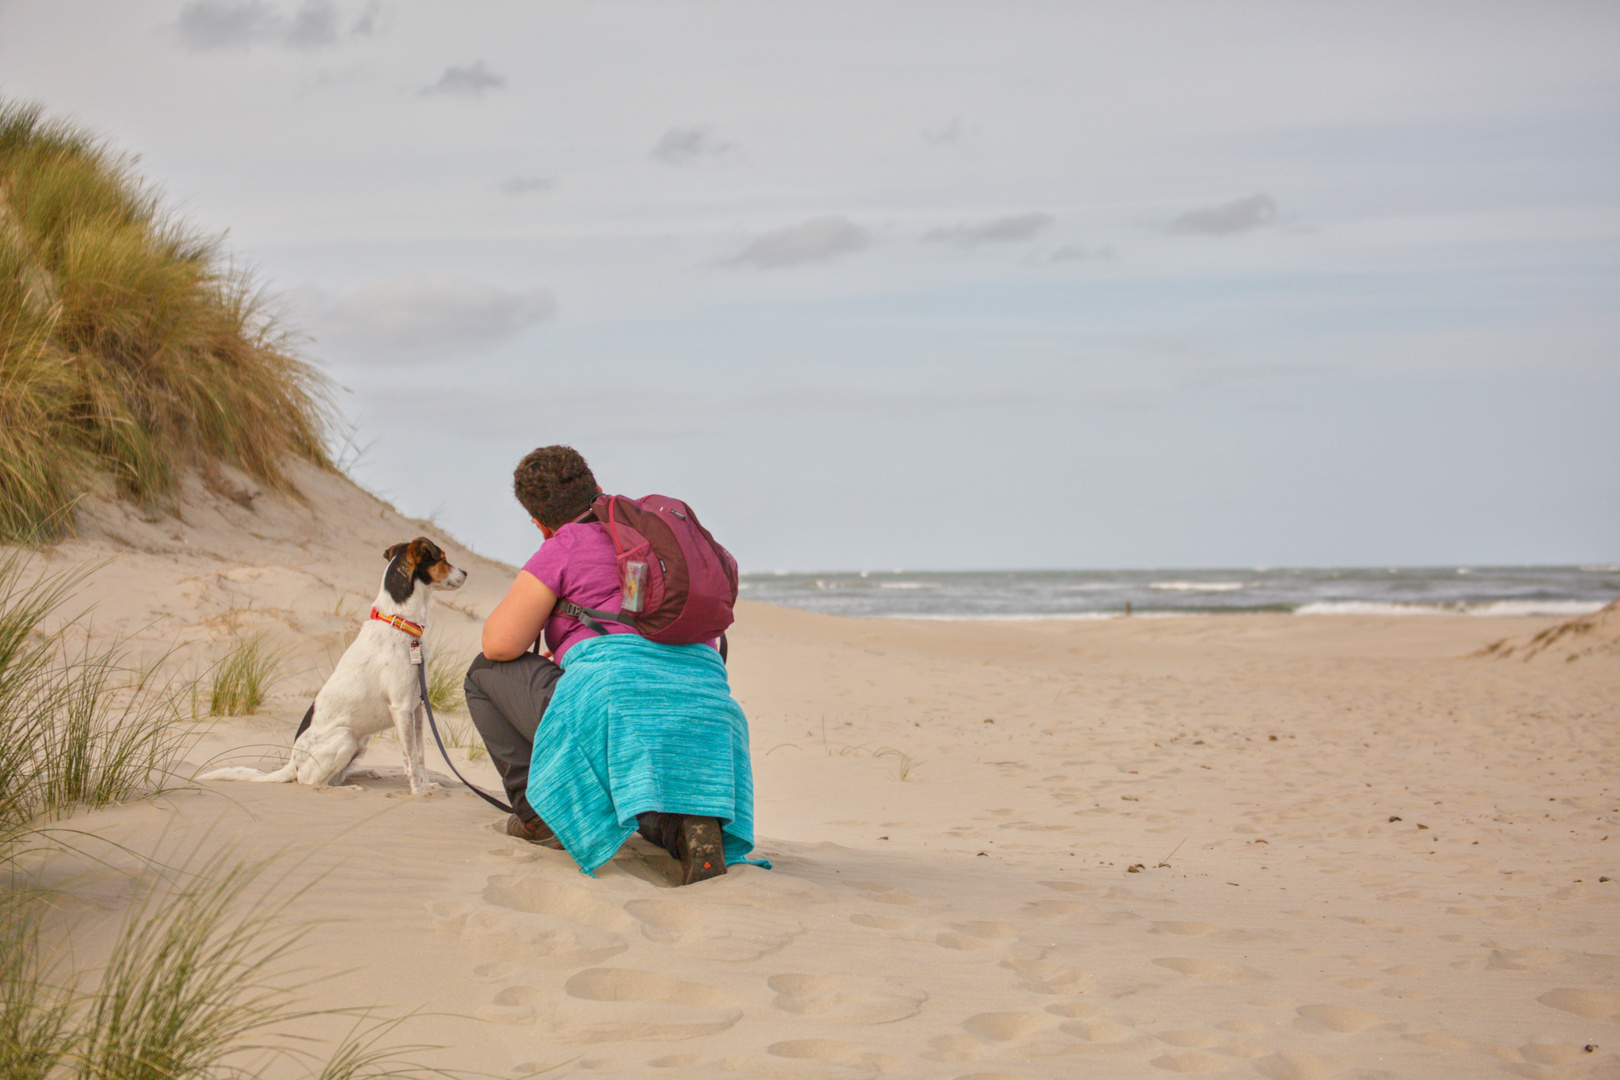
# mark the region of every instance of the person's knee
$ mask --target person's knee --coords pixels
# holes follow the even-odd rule
[[[470,664],[464,678],[464,692],[477,689],[475,676],[480,672],[494,668],[496,663],[480,652]]]

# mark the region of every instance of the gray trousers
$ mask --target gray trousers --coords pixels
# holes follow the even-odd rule
[[[508,801],[519,818],[529,820],[538,817],[527,801],[526,792],[535,736],[563,670],[553,662],[530,652],[509,661],[491,661],[481,653],[471,664],[464,680],[464,692],[469,713],[502,780]]]

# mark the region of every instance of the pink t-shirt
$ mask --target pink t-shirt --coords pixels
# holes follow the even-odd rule
[[[617,613],[620,609],[621,595],[614,547],[606,526],[593,521],[564,525],[524,564],[523,569],[551,589],[559,597],[583,607]],[[572,617],[554,613],[546,622],[543,630],[545,642],[558,663],[562,664],[566,652],[576,641],[597,635]],[[631,628],[615,622],[603,622],[610,633],[635,633]]]

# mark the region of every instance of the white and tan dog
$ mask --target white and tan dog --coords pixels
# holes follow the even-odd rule
[[[246,767],[226,767],[201,774],[198,780],[247,780],[261,782],[297,782],[312,786],[342,784],[372,737],[393,725],[401,744],[411,794],[438,789],[426,779],[423,742],[425,713],[411,649],[420,647],[431,590],[460,588],[467,572],[451,565],[438,545],[420,536],[407,543],[393,545],[383,554],[390,561],[369,618],[340,660],[299,725],[288,764],[272,773]]]

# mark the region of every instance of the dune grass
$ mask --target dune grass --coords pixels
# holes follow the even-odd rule
[[[211,670],[208,716],[238,716],[252,714],[263,704],[271,686],[279,676],[284,657],[281,651],[268,645],[264,634],[260,633],[236,641],[232,649]]]
[[[287,490],[286,461],[295,457],[330,467],[325,441],[330,422],[326,380],[297,355],[295,339],[274,319],[270,299],[222,254],[217,240],[197,235],[161,207],[158,197],[133,174],[131,160],[116,156],[90,134],[46,118],[38,107],[0,101],[0,541],[37,542],[71,530],[73,502],[105,486],[153,511],[168,507],[184,469],[224,463],[244,470],[274,489]]]
[[[323,976],[291,966],[311,926],[289,917],[300,890],[286,888],[286,879],[258,888],[269,862],[236,862],[215,873],[196,874],[187,869],[146,876],[124,920],[109,958],[90,990],[79,989],[82,978],[63,978],[41,946],[39,896],[0,895],[0,1075],[11,1080],[240,1080],[258,1076],[274,1062],[321,1080],[447,1075],[412,1064],[408,1055],[431,1047],[394,1045],[386,1040],[400,1021],[374,1018],[366,1010],[309,1010],[300,1005],[300,992]],[[323,1054],[316,1041],[292,1033],[306,1020],[335,1014],[353,1017],[351,1031]]]
[[[118,642],[100,646],[70,644],[73,620],[51,630],[46,624],[81,582],[85,571],[63,571],[24,584],[24,555],[14,552],[0,559],[0,855],[39,820],[57,818],[78,806],[98,807],[161,785],[166,764],[178,757],[189,732],[179,704],[183,693],[177,683],[131,665]]]

